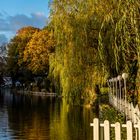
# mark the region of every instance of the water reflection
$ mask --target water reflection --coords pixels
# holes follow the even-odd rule
[[[92,130],[89,125],[93,117],[93,115],[90,110],[84,109],[81,107],[76,106],[74,107],[69,107],[63,100],[63,104],[61,106],[61,110],[60,115],[56,114],[55,113],[52,117],[54,118],[51,120],[51,127],[54,127],[54,129],[51,129],[50,133],[51,135],[51,139],[56,140],[56,139],[61,140],[91,140],[92,138]],[[56,119],[59,115],[59,119],[58,120]]]
[[[94,116],[94,115],[90,109],[83,108],[78,106],[73,107],[66,104],[66,102],[56,98],[48,98],[34,97],[19,95],[11,94],[9,90],[5,91],[2,91],[2,93],[0,93],[0,140],[35,140],[92,140],[92,127],[90,127],[90,121],[91,123]]]

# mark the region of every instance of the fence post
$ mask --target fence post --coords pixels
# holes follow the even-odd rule
[[[123,73],[122,76],[122,77],[124,80],[124,84],[125,96],[125,109],[126,119],[127,121],[127,108],[126,104],[127,100],[127,93],[126,80],[128,78],[128,74],[127,73]]]
[[[108,120],[105,120],[104,123],[104,140],[110,140],[110,124]]]
[[[121,140],[121,126],[119,122],[116,122],[115,125],[115,140]]]
[[[138,104],[135,106],[135,109],[136,119],[136,123],[138,123],[139,119],[140,115],[139,117],[140,114]]]
[[[139,119],[137,126],[138,124],[138,140],[140,140],[140,121]]]
[[[128,115],[131,120],[132,118],[132,114],[131,103],[129,103],[128,106]]]
[[[93,123],[89,125],[92,126],[93,126],[93,140],[100,140],[100,127],[99,120],[100,119],[97,118],[93,119]]]
[[[122,76],[120,75],[119,74],[117,78],[119,82],[119,109],[121,112],[121,100],[122,96],[121,89],[122,91],[121,87],[122,88],[121,84]]]
[[[133,135],[132,122],[131,121],[127,121],[127,125],[126,123],[127,127],[127,140],[133,140]]]

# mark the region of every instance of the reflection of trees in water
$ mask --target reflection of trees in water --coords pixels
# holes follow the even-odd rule
[[[90,126],[90,121],[91,123],[94,116],[91,109],[84,108],[79,106],[71,106],[67,105],[67,103],[63,100],[61,107],[61,109],[60,114],[57,113],[50,117],[54,117],[51,120],[50,128],[53,128],[54,126],[54,129],[50,129],[50,136],[51,140],[79,140],[77,139],[83,140],[87,139],[88,140],[92,140],[92,129]]]
[[[49,140],[49,123],[50,117],[49,113],[52,111],[50,109],[53,103],[53,100],[52,102],[49,100],[36,97],[20,96],[22,95],[14,96],[13,94],[13,100],[12,105],[13,106],[8,109],[9,122],[9,126],[12,131],[16,133],[12,135],[14,135],[18,137],[16,138],[23,139],[34,139]]]
[[[86,108],[80,107],[72,107],[74,108],[70,108],[70,112],[72,112],[68,114],[69,129],[71,134],[71,138],[72,139],[76,140],[79,139],[79,136],[81,137],[80,139],[87,140],[85,139],[90,140],[92,140],[93,139],[92,134],[92,130],[90,126],[90,122],[92,122],[93,117],[94,119],[95,114],[93,114],[91,110]],[[72,135],[74,132],[75,134],[75,136]],[[72,122],[74,123],[71,123]]]
[[[0,90],[0,109],[3,107],[4,103],[4,96],[2,92],[1,93],[1,88]]]
[[[88,109],[78,106],[70,106],[63,100],[55,98],[48,98],[34,97],[19,95],[11,94],[9,92],[5,98],[9,97],[8,98],[7,102],[8,114],[8,121],[7,119],[9,129],[12,133],[12,136],[17,139],[30,139],[51,140],[78,140],[76,139],[84,140],[86,139],[91,140],[92,138],[92,127],[90,127],[90,121],[91,123],[94,116],[94,115],[90,109]]]

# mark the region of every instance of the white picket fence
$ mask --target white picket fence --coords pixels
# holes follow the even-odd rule
[[[124,113],[128,121],[129,118],[134,124],[137,124],[139,122],[140,118],[140,111],[138,105],[137,105],[134,107],[133,103],[129,103],[129,102],[112,95],[113,94],[109,94],[109,101],[112,106],[117,110],[122,113]]]
[[[96,119],[93,119],[93,123],[90,124],[90,126],[93,126],[93,140],[112,140],[111,136],[112,134],[111,128],[114,128],[115,134],[114,138],[112,139],[117,140],[122,140],[122,138],[123,136],[123,139],[128,140],[140,140],[140,121],[136,124],[134,125],[131,121],[127,121],[126,124],[121,124],[118,122],[117,122],[114,124],[109,124],[111,123],[107,120],[104,121],[104,123],[100,123],[98,118],[94,118]],[[122,134],[122,129],[124,128],[126,129],[125,133],[123,132]],[[101,129],[101,128],[103,128],[102,132]]]

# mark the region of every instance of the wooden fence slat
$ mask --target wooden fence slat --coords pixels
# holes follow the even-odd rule
[[[100,130],[99,132],[100,127],[99,123],[99,119],[95,118],[93,121],[94,125],[93,128],[94,126],[93,131],[93,140],[100,140]]]
[[[131,121],[127,121],[127,140],[133,140],[133,135],[132,122]]]
[[[138,103],[135,108],[136,121],[137,123],[139,121],[140,117],[140,113],[138,105]]]
[[[115,125],[115,140],[121,140],[121,126],[119,122],[116,122]]]
[[[132,113],[131,104],[129,102],[129,118],[132,118]]]
[[[110,122],[107,120],[105,120],[104,123],[104,140],[110,140]]]
[[[139,119],[137,126],[138,132],[137,130],[138,134],[138,140],[140,140],[140,121]]]
[[[136,109],[137,107],[137,111],[138,117],[140,115],[140,111],[137,103]]]

